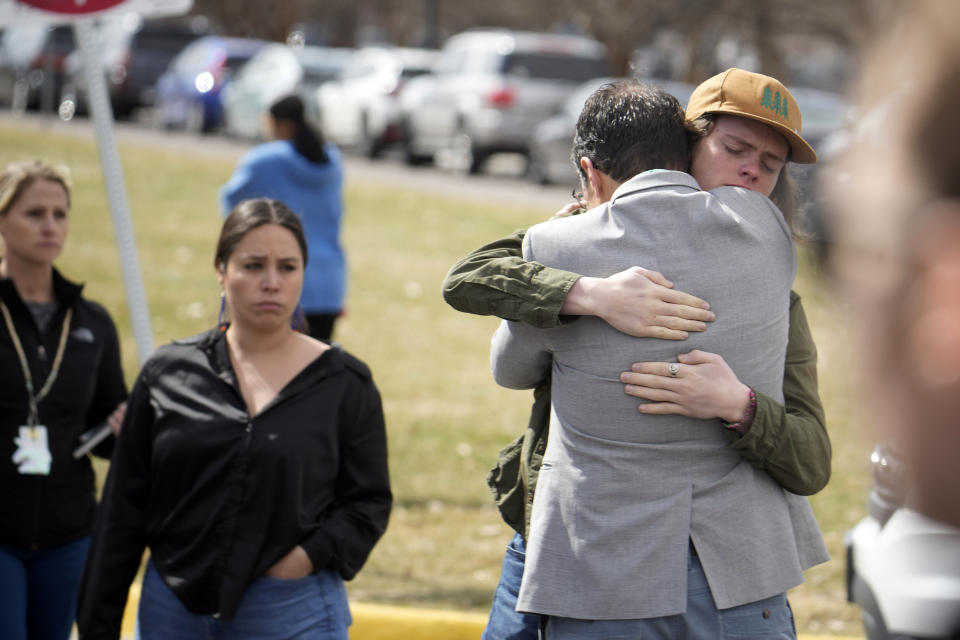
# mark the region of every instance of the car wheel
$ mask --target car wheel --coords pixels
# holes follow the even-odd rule
[[[371,132],[366,115],[361,119],[360,132],[359,149],[362,154],[367,157],[373,159],[377,158],[381,153],[383,149],[382,141],[375,135]]]
[[[459,173],[474,175],[480,173],[486,159],[486,154],[476,147],[468,134],[462,132],[453,139],[451,146],[452,168]]]
[[[527,157],[527,163],[525,173],[529,181],[543,185],[548,185],[552,183],[545,163],[542,157],[535,149],[531,149]]]
[[[418,153],[414,150],[408,137],[402,141],[403,156],[404,163],[410,166],[420,166],[432,162],[433,158],[432,156]]]
[[[191,133],[202,134],[207,130],[206,123],[206,119],[204,107],[201,102],[191,102],[188,107],[185,120],[185,129]]]

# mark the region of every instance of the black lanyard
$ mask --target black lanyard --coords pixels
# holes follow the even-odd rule
[[[64,353],[72,317],[72,308],[67,310],[63,323],[58,347],[51,370],[39,393],[35,394],[32,376],[27,359],[9,311],[4,302],[0,301],[0,307],[16,351],[18,355],[24,376],[26,388],[28,395],[29,409],[27,426],[33,427],[38,424],[38,405],[47,395],[55,382]]]

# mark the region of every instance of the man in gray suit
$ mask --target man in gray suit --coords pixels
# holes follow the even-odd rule
[[[550,616],[547,638],[634,637],[724,637],[719,619],[738,616],[733,631],[763,637],[794,637],[785,591],[801,582],[803,570],[828,558],[808,502],[784,490],[727,447],[728,439],[710,422],[679,416],[637,416],[635,402],[623,394],[618,375],[634,361],[673,361],[680,350],[674,343],[628,337],[596,318],[552,329],[537,329],[505,322],[494,337],[491,357],[496,381],[512,388],[532,388],[552,370],[551,434],[537,488],[518,610]],[[683,290],[710,301],[718,319],[707,333],[692,335],[684,346],[722,354],[739,379],[770,396],[781,400],[790,288],[797,266],[789,230],[778,210],[764,196],[736,187],[703,192],[683,169],[687,166],[687,138],[681,105],[664,91],[631,83],[617,83],[600,89],[588,100],[578,123],[574,147],[585,185],[588,213],[531,228],[524,240],[524,258],[585,275],[605,277],[640,263],[656,270],[669,268],[673,281]],[[786,159],[788,141],[773,132],[780,156]],[[669,373],[679,376],[682,365],[672,364]]]

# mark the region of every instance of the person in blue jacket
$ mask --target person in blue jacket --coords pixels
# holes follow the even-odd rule
[[[220,191],[220,207],[224,216],[242,200],[265,197],[280,200],[301,219],[308,243],[310,262],[306,270],[300,305],[307,322],[307,331],[312,337],[327,341],[331,339],[336,318],[342,314],[346,285],[346,262],[339,238],[343,207],[342,200],[343,173],[340,152],[334,145],[324,142],[319,133],[304,120],[304,102],[298,96],[288,95],[274,102],[265,115],[267,132],[271,140],[256,146],[241,158],[232,176]]]

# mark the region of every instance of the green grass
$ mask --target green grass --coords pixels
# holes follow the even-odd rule
[[[371,366],[384,399],[396,506],[388,531],[358,578],[348,586],[354,600],[485,611],[498,577],[503,548],[511,534],[493,508],[483,479],[499,448],[518,433],[526,421],[531,395],[497,388],[488,374],[488,344],[498,321],[456,313],[441,301],[438,288],[446,271],[456,259],[486,241],[541,220],[551,212],[449,199],[401,188],[349,180],[343,236],[350,268],[347,314],[337,325],[336,339]],[[214,323],[219,296],[211,259],[220,222],[215,191],[231,174],[233,157],[124,144],[120,148],[156,344],[206,329]],[[807,583],[790,594],[801,632],[859,635],[857,610],[844,602],[842,534],[863,515],[869,476],[866,460],[870,447],[855,398],[855,361],[849,348],[854,333],[834,300],[804,262],[798,283],[821,355],[821,386],[835,452],[832,483],[812,501],[834,560],[807,573]],[[58,265],[67,276],[87,283],[86,294],[108,307],[120,329],[126,374],[131,383],[138,367],[94,140],[43,128],[15,126],[0,122],[0,162],[37,157],[70,165],[75,179],[70,238]]]

